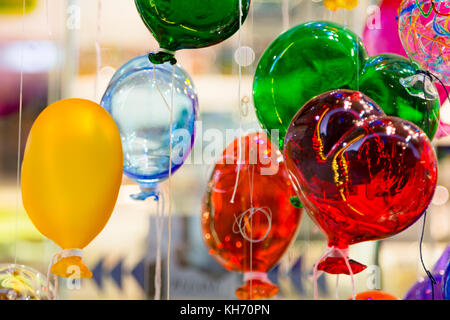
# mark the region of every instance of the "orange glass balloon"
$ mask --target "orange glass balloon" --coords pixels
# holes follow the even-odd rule
[[[371,290],[373,291],[368,291],[360,293],[357,294],[355,300],[399,300],[398,298],[388,293],[386,293],[382,291],[376,290]],[[348,300],[352,300],[351,296]]]
[[[110,217],[116,202],[122,178],[123,157],[120,135],[115,122],[105,109],[93,102],[81,99],[68,99],[59,101],[47,107],[35,120],[28,138],[22,168],[22,192],[23,204],[32,222],[40,232],[64,249],[51,269],[53,273],[62,276],[90,277],[92,272],[82,263],[80,250],[89,244],[103,229]]]
[[[297,195],[291,182],[281,153],[267,138],[264,133],[254,133],[236,140],[226,148],[221,159],[217,163],[213,172],[203,201],[202,216],[203,238],[210,253],[216,261],[228,270],[244,273],[244,285],[235,292],[239,299],[251,299],[270,298],[278,292],[278,288],[270,282],[267,276],[267,272],[274,267],[295,237],[301,218],[301,209],[294,207],[290,202],[291,198]],[[243,163],[239,166],[236,161],[239,157],[239,143],[241,143],[242,157]],[[234,189],[238,171],[239,177],[235,195],[233,200]]]

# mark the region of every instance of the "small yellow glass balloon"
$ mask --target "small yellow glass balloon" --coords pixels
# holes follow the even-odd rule
[[[92,273],[82,262],[80,251],[92,241],[102,230],[111,216],[117,199],[122,177],[123,158],[120,134],[114,121],[105,109],[93,102],[81,99],[69,99],[59,101],[47,107],[39,116],[34,123],[28,138],[22,168],[22,196],[24,206],[32,222],[40,232],[64,249],[51,269],[52,273],[63,277],[80,278],[92,277]]]
[[[324,0],[324,6],[328,9],[334,11],[341,9],[351,10],[355,8],[358,4],[358,0]]]

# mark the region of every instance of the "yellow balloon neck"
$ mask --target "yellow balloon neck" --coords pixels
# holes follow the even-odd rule
[[[59,261],[52,265],[51,270],[52,273],[58,276],[75,279],[84,278],[92,278],[92,272],[88,268],[82,261],[82,257],[72,256],[69,257],[65,257],[60,259]]]

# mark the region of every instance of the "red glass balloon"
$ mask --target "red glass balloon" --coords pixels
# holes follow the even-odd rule
[[[208,188],[203,200],[202,215],[203,238],[210,253],[216,261],[228,270],[244,273],[245,284],[235,292],[239,299],[251,299],[268,298],[278,293],[278,288],[270,282],[267,276],[268,271],[273,268],[287,249],[294,238],[300,224],[301,216],[301,209],[294,207],[290,202],[291,198],[297,196],[290,179],[281,153],[274,144],[270,142],[264,133],[253,133],[237,139],[226,148],[221,159],[217,163],[209,181]],[[234,202],[232,202],[236,178],[240,166],[239,177]],[[239,143],[241,143],[241,157],[239,158]],[[237,159],[242,159],[241,164],[237,164]]]
[[[311,100],[301,108],[292,121],[286,135],[284,152],[287,166],[300,190],[300,199],[312,218],[328,237],[328,247],[341,249],[345,254],[349,245],[364,241],[382,239],[396,234],[407,228],[417,220],[427,208],[433,195],[437,178],[437,165],[435,153],[428,138],[417,126],[403,119],[386,116],[376,104],[362,93],[348,90],[338,90],[325,93]],[[343,257],[334,252],[320,262],[317,269],[336,274],[346,274],[350,273]],[[350,260],[353,274],[363,270],[365,266]]]

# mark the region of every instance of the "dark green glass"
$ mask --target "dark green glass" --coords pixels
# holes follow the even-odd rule
[[[240,10],[239,1],[242,3],[243,22],[247,16],[250,5],[250,0],[134,0],[138,11],[147,27],[152,33],[159,43],[161,48],[165,50],[155,57],[155,63],[168,61],[175,51],[182,49],[187,49],[200,48],[210,46],[220,42],[230,37],[239,29],[239,24]]]
[[[347,28],[331,22],[309,22],[295,27],[282,34],[267,49],[260,60],[255,74],[253,92],[256,114],[263,128],[267,130],[269,135],[271,130],[278,129],[280,148],[283,149],[285,133],[293,117],[302,106],[312,98],[329,90],[342,89],[359,90],[373,100],[389,115],[401,117],[414,123],[424,130],[431,141],[436,131],[439,120],[439,102],[436,96],[430,99],[419,84],[412,88],[404,87],[400,81],[415,75],[418,70],[416,66],[403,57],[390,54],[369,58],[365,48],[359,37]],[[436,91],[435,87],[431,83],[431,91]],[[420,97],[420,93],[427,98]]]
[[[296,26],[279,36],[267,49],[260,60],[255,74],[253,91],[256,114],[260,122],[270,136],[270,130],[279,129],[279,137],[280,147],[282,150],[285,134],[291,120],[299,109],[308,101],[317,95],[330,90],[342,88],[351,88],[356,86],[356,70],[361,69],[367,56],[364,46],[358,36],[345,27],[329,22],[311,22]]]
[[[431,140],[433,138],[439,123],[439,116],[440,104],[438,98],[432,99],[425,99],[419,96],[414,95],[413,88],[409,89],[402,85],[400,80],[417,75],[420,81],[423,76],[417,74],[418,67],[405,58],[401,56],[393,54],[382,54],[384,55],[375,56],[368,59],[360,75],[359,90],[376,102],[383,110],[387,115],[396,116],[412,122],[421,128]],[[416,87],[416,94],[424,94],[423,86]]]

